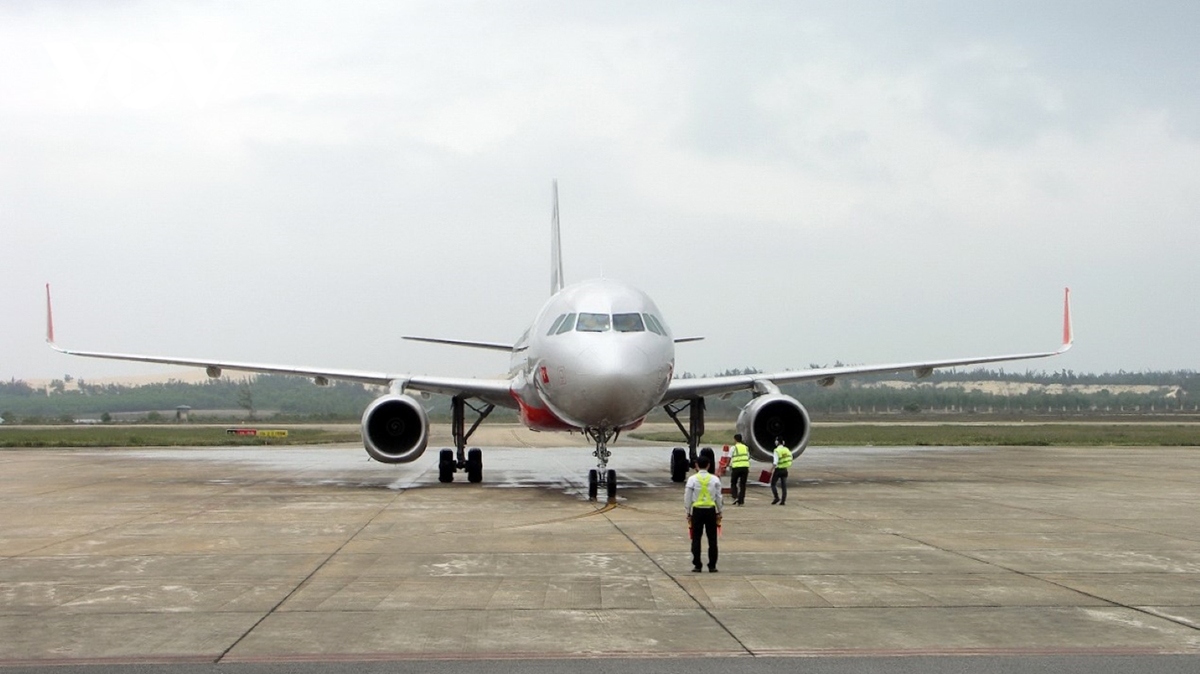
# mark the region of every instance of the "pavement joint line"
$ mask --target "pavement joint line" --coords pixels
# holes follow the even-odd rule
[[[386,511],[404,494],[405,490],[397,490],[389,501],[382,506],[335,550],[319,563],[281,599],[260,617],[211,662],[219,664],[243,641],[260,625],[301,589],[306,586],[317,573],[322,569],[351,542],[376,520],[380,515]]]
[[[1144,615],[1172,622],[1196,631],[1200,631],[1200,627],[1182,620],[1158,614],[1151,611],[1105,598],[1061,583],[991,561],[979,558],[962,551],[949,549],[929,542],[912,535],[895,532],[890,532],[891,535],[946,553],[984,564],[1032,580],[1049,584],[1071,592],[1103,602],[1111,606],[1122,607]],[[845,522],[850,523],[848,519],[806,504],[807,507]],[[1033,508],[1025,508],[1005,504],[1006,506],[1044,515],[1055,515]],[[990,499],[966,496],[967,499],[986,504],[995,504]],[[916,485],[906,484],[901,486],[920,492],[927,493]],[[1085,518],[1073,517],[1065,518],[1080,521],[1092,521]]]
[[[1186,621],[1155,613],[1149,610],[1103,597],[1035,574],[976,557],[963,551],[952,550],[926,542],[914,536],[899,534],[893,534],[901,538],[925,545],[937,550],[968,559],[1032,580],[1049,584],[1074,593],[1093,599],[1104,602],[1110,606],[1124,608],[1146,616],[1165,620],[1186,627],[1200,633],[1200,628]]]
[[[147,513],[124,521],[97,528],[59,540],[52,541],[41,546],[12,555],[6,555],[0,558],[6,560],[16,559],[24,557],[35,557],[37,552],[83,538],[112,530],[151,518],[157,513]],[[182,517],[189,517],[211,511],[211,507],[203,507],[202,503],[236,491],[237,487],[231,486],[227,491],[209,495],[201,498],[196,501],[195,509]],[[74,485],[68,488],[55,490],[61,492],[67,492],[86,487],[93,487],[113,482],[119,482],[119,479],[105,479],[81,485]],[[267,480],[261,480],[250,484],[261,484]]]
[[[608,515],[606,511],[603,512],[605,519],[633,545],[644,556],[683,592],[716,624],[729,635],[738,646],[743,649],[746,655],[757,656],[755,652],[751,649],[726,625],[708,608],[703,605],[697,598],[682,585],[676,576],[669,572],[632,537],[613,520]]]
[[[978,558],[963,551],[949,549],[936,545],[912,535],[893,533],[898,537],[907,540],[1009,572],[1028,579],[1049,584],[1074,593],[1114,606],[1124,608],[1149,617],[1158,618],[1200,632],[1200,627],[1187,621],[1156,613],[1147,609],[1113,600],[1031,573],[1012,568],[996,562]],[[1038,509],[1007,504],[1003,506],[1050,516],[1063,517],[1064,519],[1085,522],[1095,522],[1095,520],[1076,516],[1064,516]],[[994,501],[980,497],[966,496],[965,499],[987,504],[994,504]],[[1053,486],[1052,482],[1025,478],[1028,482]],[[1118,527],[1138,532],[1144,532],[1144,530],[1117,524]],[[904,485],[918,492],[927,493],[916,485]]]
[[[1183,620],[1155,613],[1149,610],[1110,599],[1046,578],[974,556],[963,551],[950,549],[930,543],[915,536],[892,532],[892,535],[947,553],[987,565],[1035,581],[1049,584],[1060,588],[1113,606],[1127,609],[1146,616],[1161,619],[1200,632],[1200,627]],[[1073,516],[1063,516],[1033,508],[1004,504],[1006,506],[1043,515],[1050,515],[1070,520],[1092,522],[1090,519]],[[965,496],[969,500],[994,505],[994,501],[979,497]],[[916,485],[904,485],[918,492],[926,493]],[[1050,483],[1031,479],[1027,481],[1039,484],[1052,484]],[[1143,531],[1132,527],[1127,527],[1134,531]]]

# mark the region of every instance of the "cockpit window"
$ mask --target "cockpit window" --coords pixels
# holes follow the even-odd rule
[[[661,330],[657,325],[653,318],[649,313],[644,316],[645,323],[648,330],[656,334],[662,334]]]
[[[560,326],[566,317],[566,314],[560,314],[555,320],[550,328],[546,334],[551,335],[555,334],[557,330]]]
[[[568,313],[559,324],[555,334],[562,334],[569,331],[574,327],[576,314],[572,313]]]
[[[665,328],[657,318],[651,314],[645,314],[644,317],[649,330],[657,334],[665,336],[667,333]]]
[[[637,313],[613,314],[613,329],[619,332],[643,332],[645,329],[642,317]]]
[[[578,319],[576,330],[582,332],[604,332],[609,330],[611,325],[611,318],[609,314],[589,313],[580,313]]]

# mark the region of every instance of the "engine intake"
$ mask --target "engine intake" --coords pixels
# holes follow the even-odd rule
[[[757,397],[744,407],[740,413],[737,422],[737,430],[744,438],[754,460],[772,462],[777,438],[782,438],[785,445],[791,449],[793,457],[798,457],[807,448],[811,427],[811,421],[806,409],[794,398],[781,394],[770,394]]]
[[[407,395],[389,394],[376,399],[364,411],[361,424],[363,441],[367,453],[376,460],[385,463],[405,463],[413,461],[422,455],[427,446],[429,424],[425,410],[415,399]]]

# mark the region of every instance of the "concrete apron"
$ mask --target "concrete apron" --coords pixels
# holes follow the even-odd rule
[[[692,574],[680,488],[667,475],[669,447],[615,447],[613,462],[622,484],[617,505],[590,503],[585,498],[590,452],[583,448],[485,449],[485,485],[437,483],[435,450],[411,465],[389,466],[369,462],[359,448],[0,451],[0,663],[195,661],[601,656],[1033,653],[1196,653],[1200,649],[1200,453],[1194,450],[1109,448],[811,449],[793,467],[787,507],[771,506],[769,490],[751,480],[746,506],[726,508],[718,574]]]

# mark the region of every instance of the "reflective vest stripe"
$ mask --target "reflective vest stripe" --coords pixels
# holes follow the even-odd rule
[[[698,473],[696,477],[700,487],[695,500],[692,504],[693,508],[700,507],[711,507],[715,508],[716,504],[709,492],[709,486],[712,476],[707,473]]]
[[[745,445],[741,443],[736,443],[732,449],[730,466],[733,468],[749,468],[750,464],[749,448]]]
[[[785,469],[790,467],[793,459],[791,451],[785,446],[777,446],[775,452],[778,459],[776,468]]]

